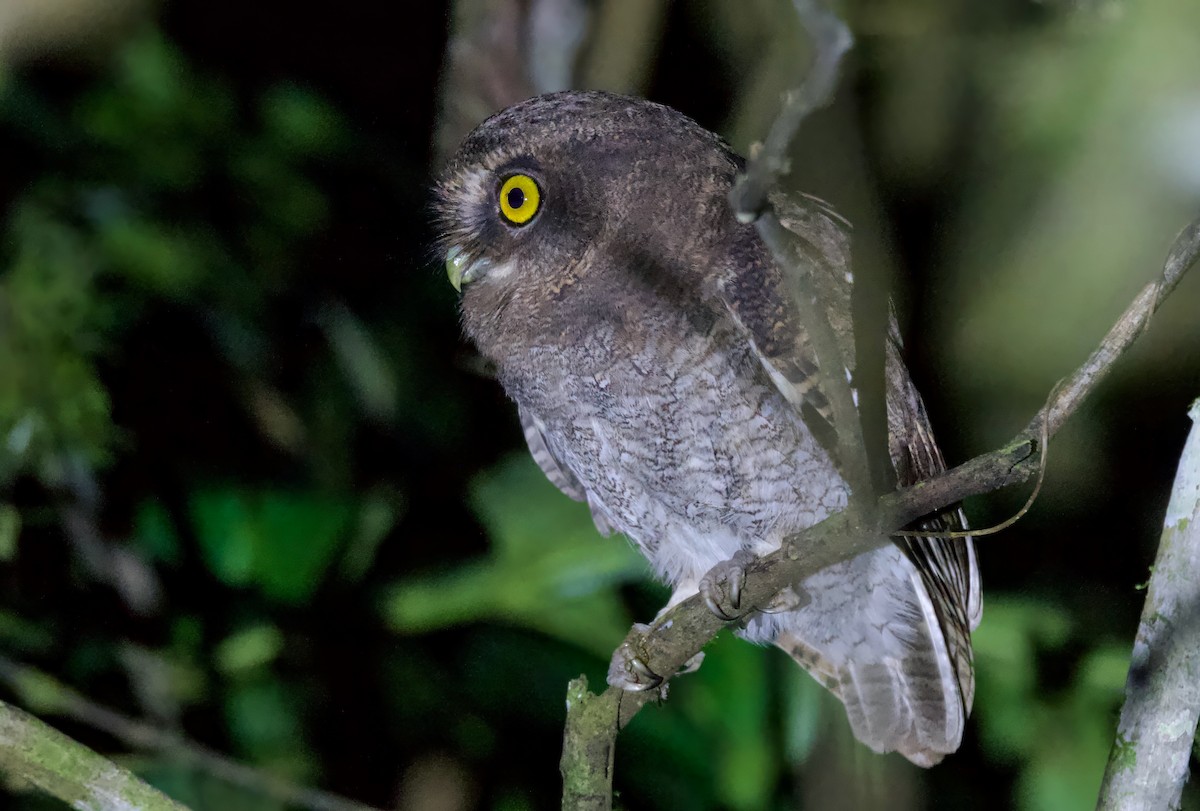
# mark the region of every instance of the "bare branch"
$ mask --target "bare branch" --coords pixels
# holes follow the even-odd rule
[[[869,451],[851,387],[850,375],[855,366],[854,347],[840,345],[830,318],[834,302],[823,301],[808,269],[797,262],[792,248],[795,238],[780,222],[768,200],[789,167],[788,152],[802,122],[814,111],[831,102],[843,57],[854,41],[848,27],[817,0],[794,0],[794,5],[814,48],[814,61],[800,86],[786,94],[782,111],[775,120],[762,147],[753,151],[745,172],[728,195],[736,217],[743,222],[753,222],[780,267],[786,269],[792,297],[814,353],[821,378],[821,391],[829,401],[836,435],[840,471],[850,488],[852,509],[864,508],[874,494]]]
[[[1194,423],[1180,460],[1135,642],[1126,687],[1126,695],[1097,807],[1103,811],[1178,808],[1200,713],[1200,398],[1192,406],[1189,414]]]
[[[850,372],[854,367],[854,358],[845,356],[829,317],[831,303],[823,301],[817,292],[817,287],[807,270],[797,266],[790,244],[794,238],[771,211],[759,216],[756,225],[760,234],[781,267],[788,269],[787,276],[792,285],[791,295],[815,356],[820,377],[820,389],[830,403],[837,442],[837,457],[839,470],[850,489],[852,509],[868,505],[874,494],[868,450],[850,382]]]
[[[768,195],[776,187],[781,176],[788,171],[788,151],[802,122],[814,111],[828,104],[836,86],[841,60],[854,43],[848,27],[834,14],[822,6],[818,0],[793,0],[797,12],[810,36],[815,52],[814,61],[801,86],[787,94],[783,109],[774,122],[762,148],[752,159],[744,176],[733,190],[730,197],[736,217],[743,222],[753,222],[765,213],[768,207]]]

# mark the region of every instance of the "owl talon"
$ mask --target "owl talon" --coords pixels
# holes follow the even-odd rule
[[[729,622],[735,621],[737,618],[727,614],[722,610],[717,601],[710,593],[702,592],[705,604],[710,611],[712,613],[724,621]]]
[[[746,569],[756,558],[747,550],[739,550],[730,560],[717,564],[701,579],[698,588],[705,604],[712,613],[723,621],[732,622],[741,619],[746,612],[742,611],[742,596],[746,578]]]
[[[607,680],[609,684],[628,692],[641,692],[658,689],[662,691],[661,698],[666,698],[667,681],[651,669],[642,658],[633,653],[633,645],[627,640],[614,654],[609,670]],[[699,652],[685,662],[675,675],[680,675],[697,671],[704,658],[704,652]],[[634,626],[634,633],[644,633],[650,630],[650,626],[638,624]]]
[[[646,683],[639,682],[626,688],[632,691],[642,691],[654,688],[660,685],[663,681],[662,677],[653,672],[641,659],[635,656],[628,660],[628,664],[632,670],[636,671],[639,677],[646,679]]]
[[[652,670],[635,651],[635,642],[637,635],[646,634],[651,626],[639,623],[634,625],[630,635],[614,653],[609,669],[607,679],[608,684],[630,692],[640,692],[657,688],[663,684],[664,679]]]

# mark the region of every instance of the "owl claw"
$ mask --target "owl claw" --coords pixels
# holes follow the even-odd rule
[[[741,611],[742,603],[742,594],[746,578],[746,567],[756,559],[751,553],[745,550],[739,550],[732,559],[718,564],[711,569],[699,582],[698,589],[708,609],[716,616],[726,622],[732,622],[741,618],[746,612]],[[727,594],[729,602],[724,602]]]
[[[635,624],[629,638],[615,651],[610,665],[607,680],[608,684],[628,692],[642,692],[656,689],[661,690],[660,698],[665,698],[667,686],[665,679],[653,671],[640,656],[634,652],[636,643],[629,641],[638,635],[648,633],[652,627],[644,624]],[[705,655],[701,651],[685,662],[675,675],[695,672],[700,666]]]
[[[625,688],[628,690],[633,691],[642,691],[655,688],[660,685],[663,681],[662,677],[653,672],[641,659],[635,656],[629,659],[628,663],[631,670],[636,671],[639,677],[646,679],[646,684],[639,681]]]
[[[722,610],[717,601],[710,593],[702,592],[705,604],[712,614],[725,621],[732,622],[738,618],[728,615]]]
[[[651,627],[640,623],[634,625],[629,638],[614,652],[607,678],[608,684],[630,692],[639,692],[654,689],[662,685],[664,679],[653,671],[635,651],[634,644],[629,640],[636,638],[635,635],[647,633]]]

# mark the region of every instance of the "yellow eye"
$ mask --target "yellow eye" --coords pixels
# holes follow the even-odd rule
[[[504,180],[499,193],[499,203],[501,212],[504,218],[513,225],[524,225],[532,219],[540,208],[540,190],[536,182],[529,175],[515,174]]]

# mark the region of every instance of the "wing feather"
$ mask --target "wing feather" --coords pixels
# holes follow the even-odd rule
[[[558,460],[546,439],[543,427],[523,409],[518,408],[519,416],[525,439],[533,458],[550,481],[561,491],[573,500],[588,503],[595,526],[603,536],[613,535],[614,529],[602,510],[589,495],[574,474]]]
[[[903,538],[897,544],[912,567],[912,600],[895,603],[908,615],[904,622],[929,625],[920,633],[920,644],[900,663],[839,660],[793,630],[776,641],[825,684],[840,672],[840,691],[857,734],[873,746],[899,749],[916,762],[928,765],[956,747],[974,695],[973,657],[969,632],[978,624],[982,607],[979,575],[972,539]],[[774,385],[802,412],[817,437],[831,447],[832,417],[822,387],[822,376],[780,269],[762,254],[756,261],[740,262],[736,275],[721,280],[720,290],[725,307],[742,330]],[[814,198],[775,200],[779,221],[797,237],[792,258],[799,272],[806,273],[821,302],[827,305],[830,323],[849,366],[835,373],[852,375],[854,351],[848,225],[826,204]],[[896,315],[890,312],[885,360],[889,454],[900,486],[907,486],[945,471],[945,462],[934,438],[925,407],[905,366]],[[922,523],[920,529],[961,530],[968,526],[961,509],[954,508]],[[927,718],[913,708],[922,701],[935,718]]]

